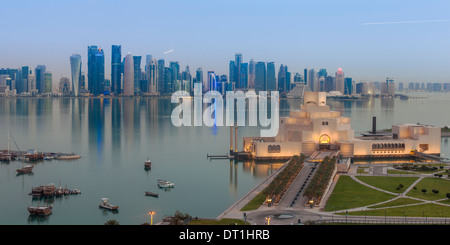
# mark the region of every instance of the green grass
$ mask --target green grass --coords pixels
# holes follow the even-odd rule
[[[197,220],[193,219],[187,224],[190,225],[236,225],[234,224],[241,225],[249,225],[249,223],[244,223],[244,221],[239,219],[222,219],[218,221],[212,220]]]
[[[414,199],[406,198],[399,198],[397,199],[383,204],[372,206],[369,207],[372,208],[378,208],[391,207],[405,205],[418,203],[422,202]]]
[[[365,186],[355,181],[348,176],[340,176],[335,188],[329,199],[325,208],[325,211],[330,211],[341,210],[359,207],[386,201],[395,197],[394,195],[389,194],[379,191],[373,189]]]
[[[446,206],[435,204],[424,204],[418,205],[409,206],[394,208],[382,209],[372,210],[353,212],[349,212],[348,215],[363,216],[367,215],[368,216],[392,216],[405,217],[403,216],[410,217],[450,217],[450,206]],[[342,214],[346,213],[339,213]]]
[[[266,198],[266,197],[262,192],[257,195],[248,203],[239,211],[246,211],[255,210],[259,208],[264,202]]]
[[[387,170],[387,173],[390,174],[406,174],[404,175],[409,174],[413,174],[411,175],[416,174],[418,173],[405,171],[399,170]]]
[[[356,178],[370,185],[390,192],[397,193],[401,193],[403,192],[412,184],[419,178],[415,177],[401,177],[379,176],[357,176]],[[395,189],[401,184],[403,184],[403,188],[399,190]]]
[[[446,198],[446,193],[450,193],[450,181],[445,179],[437,178],[424,178],[416,185],[417,189],[416,190],[412,189],[407,194],[407,196],[414,197],[427,200],[435,200],[442,199]],[[439,191],[439,193],[438,194],[434,194],[431,189],[435,189]],[[428,191],[424,193],[420,190],[425,189]]]

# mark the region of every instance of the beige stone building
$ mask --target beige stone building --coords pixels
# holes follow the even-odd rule
[[[439,127],[415,124],[392,125],[392,133],[367,135],[355,138],[354,130],[352,130],[350,118],[344,117],[337,111],[331,111],[327,105],[325,92],[304,92],[304,102],[299,111],[291,111],[289,117],[280,117],[280,125],[278,133],[275,137],[243,137],[243,151],[248,153],[254,159],[286,159],[296,155],[304,154],[312,159],[316,158],[320,159],[328,155],[340,155],[346,158],[385,157],[409,157],[412,150],[429,154],[440,155],[441,132]]]

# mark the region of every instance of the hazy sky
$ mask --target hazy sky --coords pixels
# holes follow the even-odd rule
[[[357,80],[383,80],[387,77],[393,77],[396,81],[437,82],[450,82],[450,0],[419,0],[323,1],[317,0],[301,1],[229,0],[225,1],[207,0],[179,0],[161,1],[145,0],[135,1],[93,0],[89,1],[79,0],[27,0],[2,1],[0,15],[1,30],[0,43],[0,68],[17,68],[23,65],[35,66],[43,63],[53,74],[54,82],[59,81],[60,76],[70,76],[69,56],[76,53],[83,57],[83,71],[87,74],[87,45],[97,45],[105,50],[105,75],[110,78],[111,44],[122,44],[122,57],[130,52],[134,55],[143,55],[143,64],[147,53],[158,59],[163,58],[167,61],[178,60],[182,68],[189,64],[191,72],[202,66],[204,71],[213,70],[218,74],[228,74],[228,64],[236,52],[242,52],[245,63],[252,58],[256,61],[275,61],[277,71],[281,63],[287,65],[291,72],[302,72],[305,67],[318,69],[324,68],[332,74],[341,66],[346,75]],[[163,54],[172,49],[171,53]]]

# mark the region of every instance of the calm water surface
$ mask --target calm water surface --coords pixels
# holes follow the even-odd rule
[[[260,182],[270,173],[278,168],[282,163],[231,162],[227,160],[207,160],[207,154],[225,154],[229,148],[229,127],[212,128],[206,127],[173,127],[170,117],[174,105],[170,103],[170,99],[152,98],[77,99],[72,98],[0,98],[0,149],[7,149],[7,132],[10,130],[20,150],[33,149],[46,152],[72,152],[82,155],[81,159],[73,161],[43,161],[36,163],[31,175],[16,175],[16,169],[21,167],[21,162],[0,163],[0,224],[102,224],[113,218],[123,224],[140,224],[151,221],[147,211],[155,210],[154,222],[158,222],[166,215],[171,215],[177,210],[195,217],[216,217]],[[341,111],[343,115],[352,118],[352,128],[357,132],[371,130],[372,116],[377,116],[378,129],[387,128],[396,123],[422,123],[440,126],[450,125],[450,93],[419,93],[427,99],[400,100],[396,99],[375,99],[360,101],[328,101],[331,109]],[[53,214],[45,218],[31,218],[26,210],[27,206],[39,203],[29,195],[32,187],[49,184],[65,187],[82,189],[82,195],[57,198],[48,201],[54,204]],[[297,100],[281,100],[281,116],[287,116],[290,110],[297,110],[302,102]],[[108,197],[112,203],[120,206],[118,214],[99,209],[98,205],[103,197]],[[259,136],[259,127],[241,127],[239,131],[239,146],[244,136]],[[157,188],[157,179],[167,179],[175,183],[175,188],[167,192]],[[450,145],[445,137],[442,142],[443,154],[450,157]],[[144,171],[144,161],[148,158],[152,160],[152,171]],[[159,198],[145,197],[144,191],[159,192]],[[11,142],[11,149],[18,148]],[[41,205],[46,202],[41,198]]]

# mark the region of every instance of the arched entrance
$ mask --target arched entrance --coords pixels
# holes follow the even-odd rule
[[[319,140],[319,144],[329,144],[330,142],[330,137],[326,134],[322,134],[324,135],[320,136]]]
[[[331,140],[329,136],[326,134],[322,134],[324,135],[320,136],[319,141],[319,149],[322,150],[329,150],[331,143],[330,145]]]

